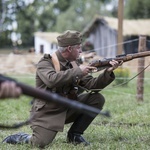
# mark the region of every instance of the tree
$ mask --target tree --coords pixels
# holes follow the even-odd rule
[[[1,33],[0,40],[0,44],[1,42],[0,46],[3,47],[6,45],[9,45],[11,42],[11,33],[13,32],[14,28],[13,24],[15,20],[16,7],[15,2],[14,0],[6,1],[4,0],[0,0],[0,35]]]
[[[0,21],[3,20],[3,25],[1,30],[2,32],[1,33],[0,42],[3,41],[5,46],[6,45],[10,45],[12,38],[11,39],[12,35],[15,35],[15,39],[11,43],[15,46],[19,46],[19,44],[22,44],[22,46],[33,46],[34,44],[34,33],[38,31],[48,32],[47,31],[53,32],[51,31],[63,32],[64,30],[71,29],[82,31],[82,30],[91,20],[94,16],[95,14],[99,14],[99,15],[103,14],[101,9],[103,5],[107,3],[111,0],[82,0],[78,1],[70,0],[35,0],[28,2],[30,1],[20,0],[0,0],[0,13],[1,11],[0,17],[5,16]]]
[[[0,3],[4,6],[0,5],[0,10],[2,13],[0,17],[5,14],[5,21],[3,21],[3,26],[1,30],[3,35],[2,37],[1,35],[0,41],[7,41],[7,40],[11,41],[11,38],[12,32],[16,37],[12,44],[16,46],[19,44],[22,44],[22,46],[33,46],[34,42],[33,40],[34,38],[34,32],[39,31],[54,31],[55,29],[56,19],[59,14],[60,13],[69,7],[70,5],[69,1],[62,0],[58,3],[54,0],[48,1],[50,0],[34,0],[30,3],[23,0],[8,0],[10,1],[1,0]],[[5,11],[1,8],[5,8]],[[15,27],[13,27],[13,24],[15,24]],[[6,45],[6,42],[3,44]]]
[[[82,0],[78,1],[73,1],[71,6],[63,13],[60,14],[57,19],[56,30],[60,32],[63,32],[65,30],[72,29],[80,31],[82,31],[85,26],[89,23],[96,14],[101,15],[101,7],[103,3],[99,0]],[[108,0],[107,1],[108,3]]]
[[[53,11],[54,3],[47,1],[39,0],[37,0],[32,3],[25,6],[25,8],[18,10],[17,17],[18,28],[17,30],[21,35],[21,40],[23,41],[23,45],[25,46],[29,46],[33,45],[34,36],[34,32],[41,31],[46,31],[51,30],[52,32],[55,23],[55,19],[56,17],[54,12]]]
[[[145,18],[150,18],[150,0],[128,0],[126,1],[125,10],[125,17],[131,19],[136,19],[143,18],[147,19]]]

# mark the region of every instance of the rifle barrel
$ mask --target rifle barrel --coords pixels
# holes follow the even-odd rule
[[[69,108],[74,109],[82,113],[83,113],[87,114],[91,116],[96,116],[94,115],[100,114],[105,116],[109,116],[108,113],[106,114],[102,112],[100,112],[100,110],[91,106],[89,106],[85,104],[72,100],[66,98],[58,95],[59,94],[53,93],[49,92],[51,91],[46,91],[42,89],[34,88],[28,85],[26,85],[22,83],[18,82],[15,80],[11,78],[3,76],[4,75],[0,75],[0,83],[8,80],[10,81],[14,81],[18,87],[19,86],[22,90],[22,93],[29,96],[43,100],[48,102],[52,101],[58,103],[60,106],[61,104]]]
[[[98,68],[104,68],[112,66],[108,63],[112,60],[115,60],[119,62],[123,61],[124,62],[129,61],[133,59],[144,57],[150,56],[150,51],[144,51],[146,52],[141,52],[132,54],[128,54],[124,56],[119,56],[115,58],[107,58],[103,60],[97,60],[90,63],[90,66],[93,66]],[[103,69],[99,69],[101,70]]]
[[[150,56],[150,51],[143,51],[145,52],[141,52],[132,54],[129,54],[126,56],[131,55],[133,56],[131,57],[135,58],[133,59],[143,57]]]

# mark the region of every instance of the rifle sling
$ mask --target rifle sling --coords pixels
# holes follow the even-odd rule
[[[60,71],[60,64],[57,56],[56,53],[53,53],[51,56],[53,57],[51,58],[55,69],[57,73],[58,72]]]
[[[56,53],[53,53],[51,56],[53,57],[51,58],[55,69],[57,73],[58,72],[60,71],[60,64],[57,56]],[[87,92],[91,92],[89,93],[96,92],[96,90],[92,89],[94,90],[89,90],[83,87],[79,86],[79,84],[80,80],[77,84],[77,86],[86,91]],[[74,68],[78,67],[78,66],[74,60],[72,63],[71,61],[71,63],[73,67]]]

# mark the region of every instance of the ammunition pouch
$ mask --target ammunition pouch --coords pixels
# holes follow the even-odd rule
[[[69,99],[76,100],[77,98],[77,94],[75,93],[73,94],[68,94],[67,97]]]
[[[63,90],[57,91],[56,88],[51,89],[47,88],[47,90],[49,90],[53,93],[59,94],[61,96],[65,97],[69,99],[76,100],[78,95],[78,87],[73,87],[73,89],[64,91]]]
[[[68,98],[69,99],[76,100],[78,95],[77,92],[78,94],[78,87],[73,87],[75,88],[71,90],[67,93],[57,93],[64,97]]]

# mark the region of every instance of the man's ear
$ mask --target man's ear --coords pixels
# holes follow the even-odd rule
[[[67,49],[68,52],[71,52],[72,51],[72,47],[70,46],[68,46]]]

